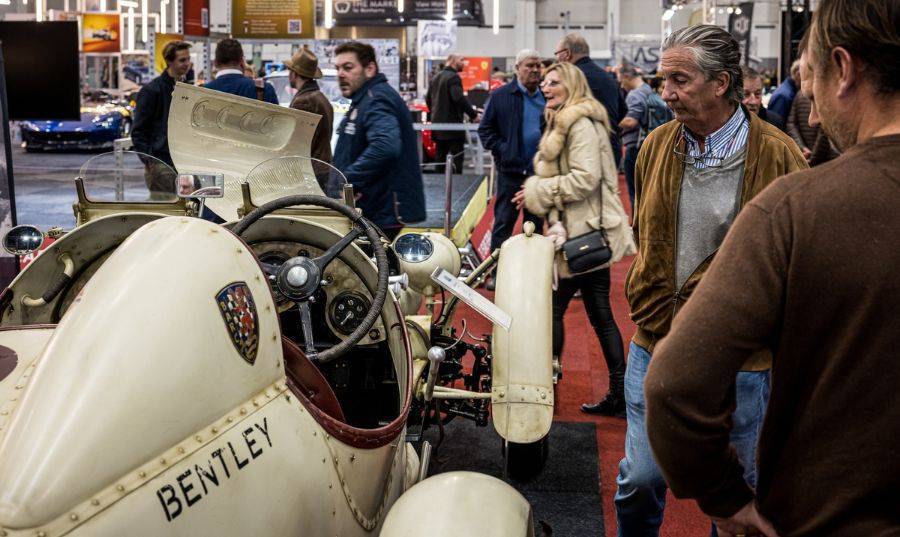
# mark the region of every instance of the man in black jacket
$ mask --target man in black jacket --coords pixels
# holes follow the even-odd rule
[[[433,123],[462,123],[464,114],[468,116],[472,122],[477,118],[477,111],[468,101],[463,92],[462,83],[459,73],[464,69],[465,63],[463,57],[457,54],[452,54],[447,57],[444,69],[433,78],[425,100],[430,112],[430,118]],[[437,146],[437,173],[444,173],[444,164],[448,153],[453,155],[454,173],[462,173],[465,139],[465,131],[444,131],[436,130],[431,132]]]
[[[405,225],[425,220],[426,214],[423,183],[418,159],[416,138],[407,105],[379,70],[374,48],[370,45],[358,42],[347,42],[336,47],[334,60],[340,89],[344,97],[351,99],[351,104],[338,129],[339,138],[334,152],[333,165],[344,174],[357,193],[357,205],[365,216],[381,228],[387,237],[393,240]]]
[[[620,140],[620,130],[618,126],[627,111],[624,102],[621,98],[617,81],[613,75],[605,71],[590,59],[590,48],[584,37],[573,33],[565,36],[559,43],[555,52],[557,62],[569,62],[578,67],[584,74],[593,95],[606,109],[613,129],[610,139],[617,168],[620,163],[622,156]]]
[[[181,80],[191,66],[189,51],[191,45],[183,41],[172,41],[163,48],[163,57],[166,62],[167,68],[160,76],[154,79],[141,89],[136,98],[133,125],[131,136],[133,145],[135,151],[155,157],[169,166],[174,167],[167,141],[167,127],[171,96],[177,80]],[[174,195],[174,176],[171,171],[149,159],[145,164],[146,168],[145,179],[152,199],[165,199]]]
[[[785,118],[763,106],[762,101],[763,85],[762,78],[759,72],[746,66],[742,68],[743,74],[743,86],[744,94],[742,102],[750,112],[756,113],[760,118],[777,127],[783,132],[786,132],[786,127]]]
[[[491,250],[498,249],[511,234],[519,213],[512,199],[529,175],[533,174],[533,158],[537,151],[543,127],[543,111],[545,100],[539,88],[541,60],[539,53],[532,50],[521,50],[516,57],[516,79],[494,91],[491,95],[478,129],[478,133],[483,146],[492,152],[498,174],[491,241]],[[525,220],[534,222],[538,230],[542,229],[542,218],[524,210]]]

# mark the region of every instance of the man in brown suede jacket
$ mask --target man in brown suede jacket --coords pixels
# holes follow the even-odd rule
[[[900,437],[900,159],[900,2],[879,0],[822,0],[814,13],[806,56],[812,71],[812,84],[803,84],[815,103],[809,120],[820,125],[844,154],[812,170],[794,173],[773,183],[741,212],[706,275],[658,348],[646,380],[648,431],[654,453],[675,495],[696,498],[701,509],[716,519],[721,535],[874,536],[900,535],[900,451],[896,440]],[[751,354],[766,350],[774,354],[772,394],[759,445],[759,479],[754,491],[743,479],[744,470],[727,443],[735,401],[734,377]]]
[[[675,120],[656,128],[641,146],[635,169],[635,209],[634,228],[639,250],[626,280],[626,294],[638,329],[630,347],[625,379],[627,427],[625,455],[619,466],[615,501],[619,536],[657,535],[665,505],[666,485],[651,452],[645,429],[643,381],[656,344],[668,332],[673,316],[687,300],[702,277],[738,211],[777,177],[808,166],[794,140],[741,105],[743,86],[739,45],[729,33],[714,25],[700,25],[677,30],[666,39],[659,68],[666,80],[662,97],[675,113]],[[761,353],[745,365],[746,370],[722,382],[724,386],[736,385],[738,401],[734,416],[735,432],[731,440],[747,468],[746,480],[755,482],[755,447],[768,396],[770,357]]]

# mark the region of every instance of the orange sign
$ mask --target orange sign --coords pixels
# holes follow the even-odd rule
[[[120,15],[116,13],[84,13],[82,24],[83,53],[116,53],[120,51]]]
[[[488,89],[490,78],[492,61],[490,57],[467,57],[465,60],[465,68],[460,74],[464,91],[468,91],[476,87],[480,87],[484,89]]]
[[[156,74],[161,74],[167,67],[163,54],[164,47],[170,42],[183,40],[184,36],[181,34],[158,33],[155,34],[153,67]]]

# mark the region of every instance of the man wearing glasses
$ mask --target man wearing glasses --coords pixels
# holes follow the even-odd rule
[[[613,75],[605,71],[590,59],[590,48],[585,38],[577,34],[567,34],[558,44],[555,53],[556,60],[561,63],[566,62],[571,63],[580,69],[585,76],[594,98],[604,105],[614,130],[610,134],[610,139],[617,168],[622,158],[619,124],[627,111],[624,103],[620,96],[617,81]]]
[[[656,344],[668,333],[673,318],[696,288],[739,210],[777,177],[808,167],[804,157],[792,139],[741,105],[743,86],[739,45],[726,31],[712,25],[699,25],[673,32],[665,41],[659,70],[665,81],[662,97],[673,111],[676,119],[656,128],[645,141],[638,154],[635,170],[634,232],[640,249],[626,280],[626,292],[637,331],[630,345],[625,381],[627,424],[625,458],[620,462],[615,501],[619,535],[657,535],[665,505],[666,484],[650,450],[646,432],[643,382]],[[771,353],[761,352],[752,355],[735,378],[736,407],[733,412],[731,442],[743,465],[747,482],[755,487],[756,474],[755,457],[756,443],[768,399]]]

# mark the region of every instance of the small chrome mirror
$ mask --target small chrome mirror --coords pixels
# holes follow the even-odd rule
[[[220,198],[224,197],[224,174],[218,173],[193,173],[189,174],[179,174],[176,183],[176,193],[179,198],[197,198],[201,199],[212,198]]]
[[[13,255],[25,255],[39,250],[44,240],[44,235],[37,227],[29,225],[20,225],[11,229],[3,238],[3,246],[6,251]]]

